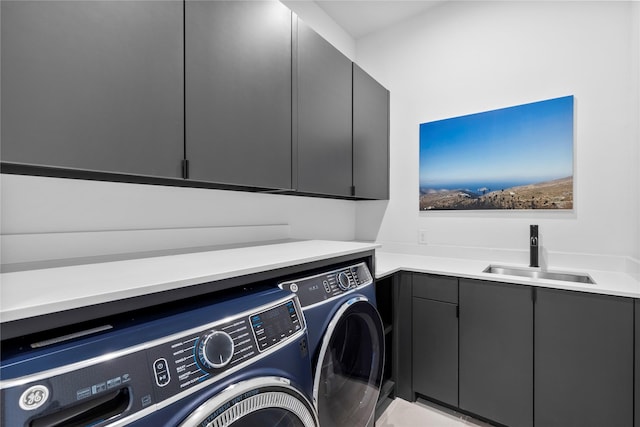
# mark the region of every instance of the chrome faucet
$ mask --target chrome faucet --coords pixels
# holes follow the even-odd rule
[[[539,267],[539,260],[538,231],[538,225],[530,225],[530,267]]]

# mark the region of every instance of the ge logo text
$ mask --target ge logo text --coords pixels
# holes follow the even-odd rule
[[[29,388],[23,392],[20,398],[19,405],[23,410],[33,410],[38,408],[42,406],[47,400],[49,396],[49,389],[42,385],[36,385]]]

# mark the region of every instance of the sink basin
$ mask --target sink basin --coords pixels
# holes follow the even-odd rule
[[[535,268],[530,268],[508,267],[496,265],[490,265],[482,272],[501,275],[518,276],[532,278],[544,279],[578,283],[595,284],[592,278],[588,274],[550,271],[545,271]]]

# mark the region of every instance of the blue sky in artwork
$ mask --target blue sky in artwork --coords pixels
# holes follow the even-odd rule
[[[508,187],[573,176],[573,95],[518,106],[420,124],[420,188],[465,188],[471,186]]]

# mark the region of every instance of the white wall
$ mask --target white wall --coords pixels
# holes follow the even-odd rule
[[[299,238],[350,240],[354,237],[355,204],[349,201],[217,190],[158,186],[11,175],[1,175],[1,226],[3,235],[103,231],[242,226],[288,224],[290,237]],[[164,248],[189,246],[177,231],[172,237],[176,241],[166,244]],[[101,245],[113,245],[98,233],[95,242],[95,253],[101,253]],[[198,246],[231,243],[228,239],[223,242],[204,242],[201,238],[196,241]],[[51,259],[56,259],[62,251],[58,248],[51,247]],[[183,238],[193,239],[191,230],[185,230]],[[130,252],[129,248],[123,247],[121,252]],[[93,250],[88,250],[86,255],[94,255]]]
[[[279,1],[293,11],[297,16],[351,60],[355,60],[356,52],[356,41],[312,0],[281,0]]]
[[[562,252],[640,257],[640,197],[638,116],[638,14],[631,2],[447,2],[405,22],[357,41],[357,61],[391,91],[391,199],[388,205],[380,202],[358,202],[356,238],[375,239],[390,248],[436,254],[464,253],[467,248],[500,248],[518,253],[519,261],[527,260],[528,224],[539,223],[544,248],[553,264],[553,254]],[[418,127],[420,123],[557,97],[575,95],[575,208],[573,212],[418,212]],[[427,245],[418,245],[418,232],[426,229]]]
[[[5,175],[1,175],[1,234],[209,227],[236,225],[289,224],[291,238],[309,238],[377,240],[389,248],[438,254],[464,253],[464,248],[502,248],[526,257],[528,223],[540,223],[543,244],[548,251],[632,256],[640,259],[640,124],[640,5],[636,2],[449,2],[385,31],[355,41],[311,1],[282,1],[307,23],[391,90],[391,201],[357,202],[225,191],[152,186]],[[576,96],[576,208],[574,212],[532,212],[418,213],[418,123],[570,94]],[[416,245],[420,229],[426,230],[428,245]]]
[[[276,227],[276,232],[287,229],[289,238],[351,240],[355,237],[355,202],[315,198],[214,190],[156,186],[8,175],[1,175],[1,235],[14,237],[3,239],[3,248],[6,260],[26,259],[23,254],[24,244],[19,249],[6,246],[20,238],[17,234],[43,234],[36,241],[53,246],[37,250],[38,259],[56,259],[72,253],[85,252],[90,255],[114,252],[114,239],[119,239],[122,233],[97,233],[94,240],[91,233],[80,234],[76,239],[76,232],[95,232],[124,230],[185,229],[183,234],[179,230],[171,233],[173,241],[166,243],[165,247],[183,247],[192,244],[205,245],[202,236],[194,240],[193,228],[203,228],[202,235],[219,235],[215,230],[204,230],[210,227],[270,225],[288,224],[288,228]],[[355,57],[355,41],[314,3],[306,2],[285,2],[311,26],[350,58]],[[63,241],[77,242],[78,247],[62,250],[51,243],[61,240],[49,233],[74,233]],[[256,229],[239,227],[238,240],[247,241],[246,232]],[[225,242],[218,242],[214,239],[206,244],[229,243],[229,232],[224,232]],[[142,242],[136,247],[154,246],[152,238],[148,243]],[[274,232],[267,231],[258,236],[261,240]],[[32,242],[34,235],[19,241]],[[122,252],[130,251],[123,243]],[[134,237],[150,233],[134,233]]]

